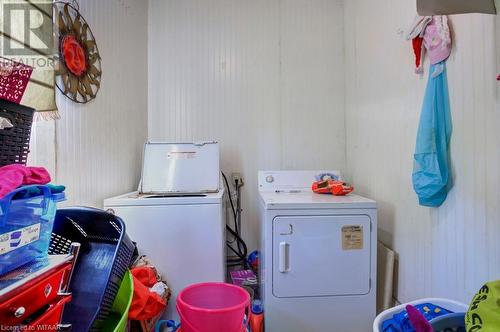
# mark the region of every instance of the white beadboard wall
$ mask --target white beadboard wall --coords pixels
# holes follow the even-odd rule
[[[35,124],[30,164],[46,166],[54,176],[56,182],[67,186],[67,205],[83,205],[101,207],[104,198],[134,190],[137,186],[139,179],[143,143],[147,138],[147,2],[131,0],[79,0],[80,10],[92,29],[101,54],[103,72],[101,88],[95,100],[83,105],[75,104],[58,92],[57,103],[62,118],[55,122],[39,122]]]
[[[476,14],[452,16],[451,20],[454,31],[454,52],[447,63],[454,129],[451,146],[451,153],[455,183],[444,206],[432,209],[419,206],[411,184],[412,159],[419,117],[427,76],[421,78],[413,73],[413,58],[410,44],[397,33],[408,28],[415,13],[415,0],[350,0],[345,2],[346,86],[347,169],[359,192],[374,198],[379,202],[380,238],[399,253],[399,275],[398,300],[405,301],[430,296],[439,296],[468,302],[485,281],[500,279],[500,156],[499,152],[500,140],[499,130],[500,118],[496,78],[499,50],[499,21],[496,17]]]
[[[229,175],[234,171],[242,172],[246,183],[243,189],[243,233],[251,249],[256,248],[258,231],[257,170],[262,169],[344,169],[345,165],[343,18],[343,2],[328,0],[230,1],[224,0],[149,0],[149,93],[148,132],[150,140],[177,141],[217,140],[221,143],[222,169]]]

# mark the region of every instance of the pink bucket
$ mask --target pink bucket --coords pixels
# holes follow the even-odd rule
[[[240,332],[244,330],[243,324],[244,316],[250,314],[250,298],[248,293],[243,288],[229,284],[223,283],[202,283],[189,286],[180,292],[177,298],[177,310],[181,319],[182,332]]]

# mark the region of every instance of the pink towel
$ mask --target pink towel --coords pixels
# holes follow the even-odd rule
[[[45,184],[50,183],[51,179],[50,175],[45,168],[41,167],[27,167],[23,165],[17,164],[12,164],[0,168],[0,199],[2,198],[12,191],[23,185],[38,184]]]
[[[432,327],[425,317],[414,307],[411,305],[407,305],[406,308],[411,325],[412,325],[416,332],[434,332]]]

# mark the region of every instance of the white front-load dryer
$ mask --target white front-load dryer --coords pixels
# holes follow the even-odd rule
[[[369,332],[376,314],[376,265],[377,215],[375,202],[357,195],[337,196],[316,194],[311,191],[311,185],[319,171],[260,171],[259,176],[259,185],[262,251],[261,267],[262,295],[265,307],[265,331],[276,332],[303,332]]]

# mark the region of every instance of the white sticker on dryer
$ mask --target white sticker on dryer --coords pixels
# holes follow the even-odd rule
[[[342,250],[358,250],[363,249],[363,226],[359,225],[349,225],[347,226],[343,226],[341,231],[342,241]]]

